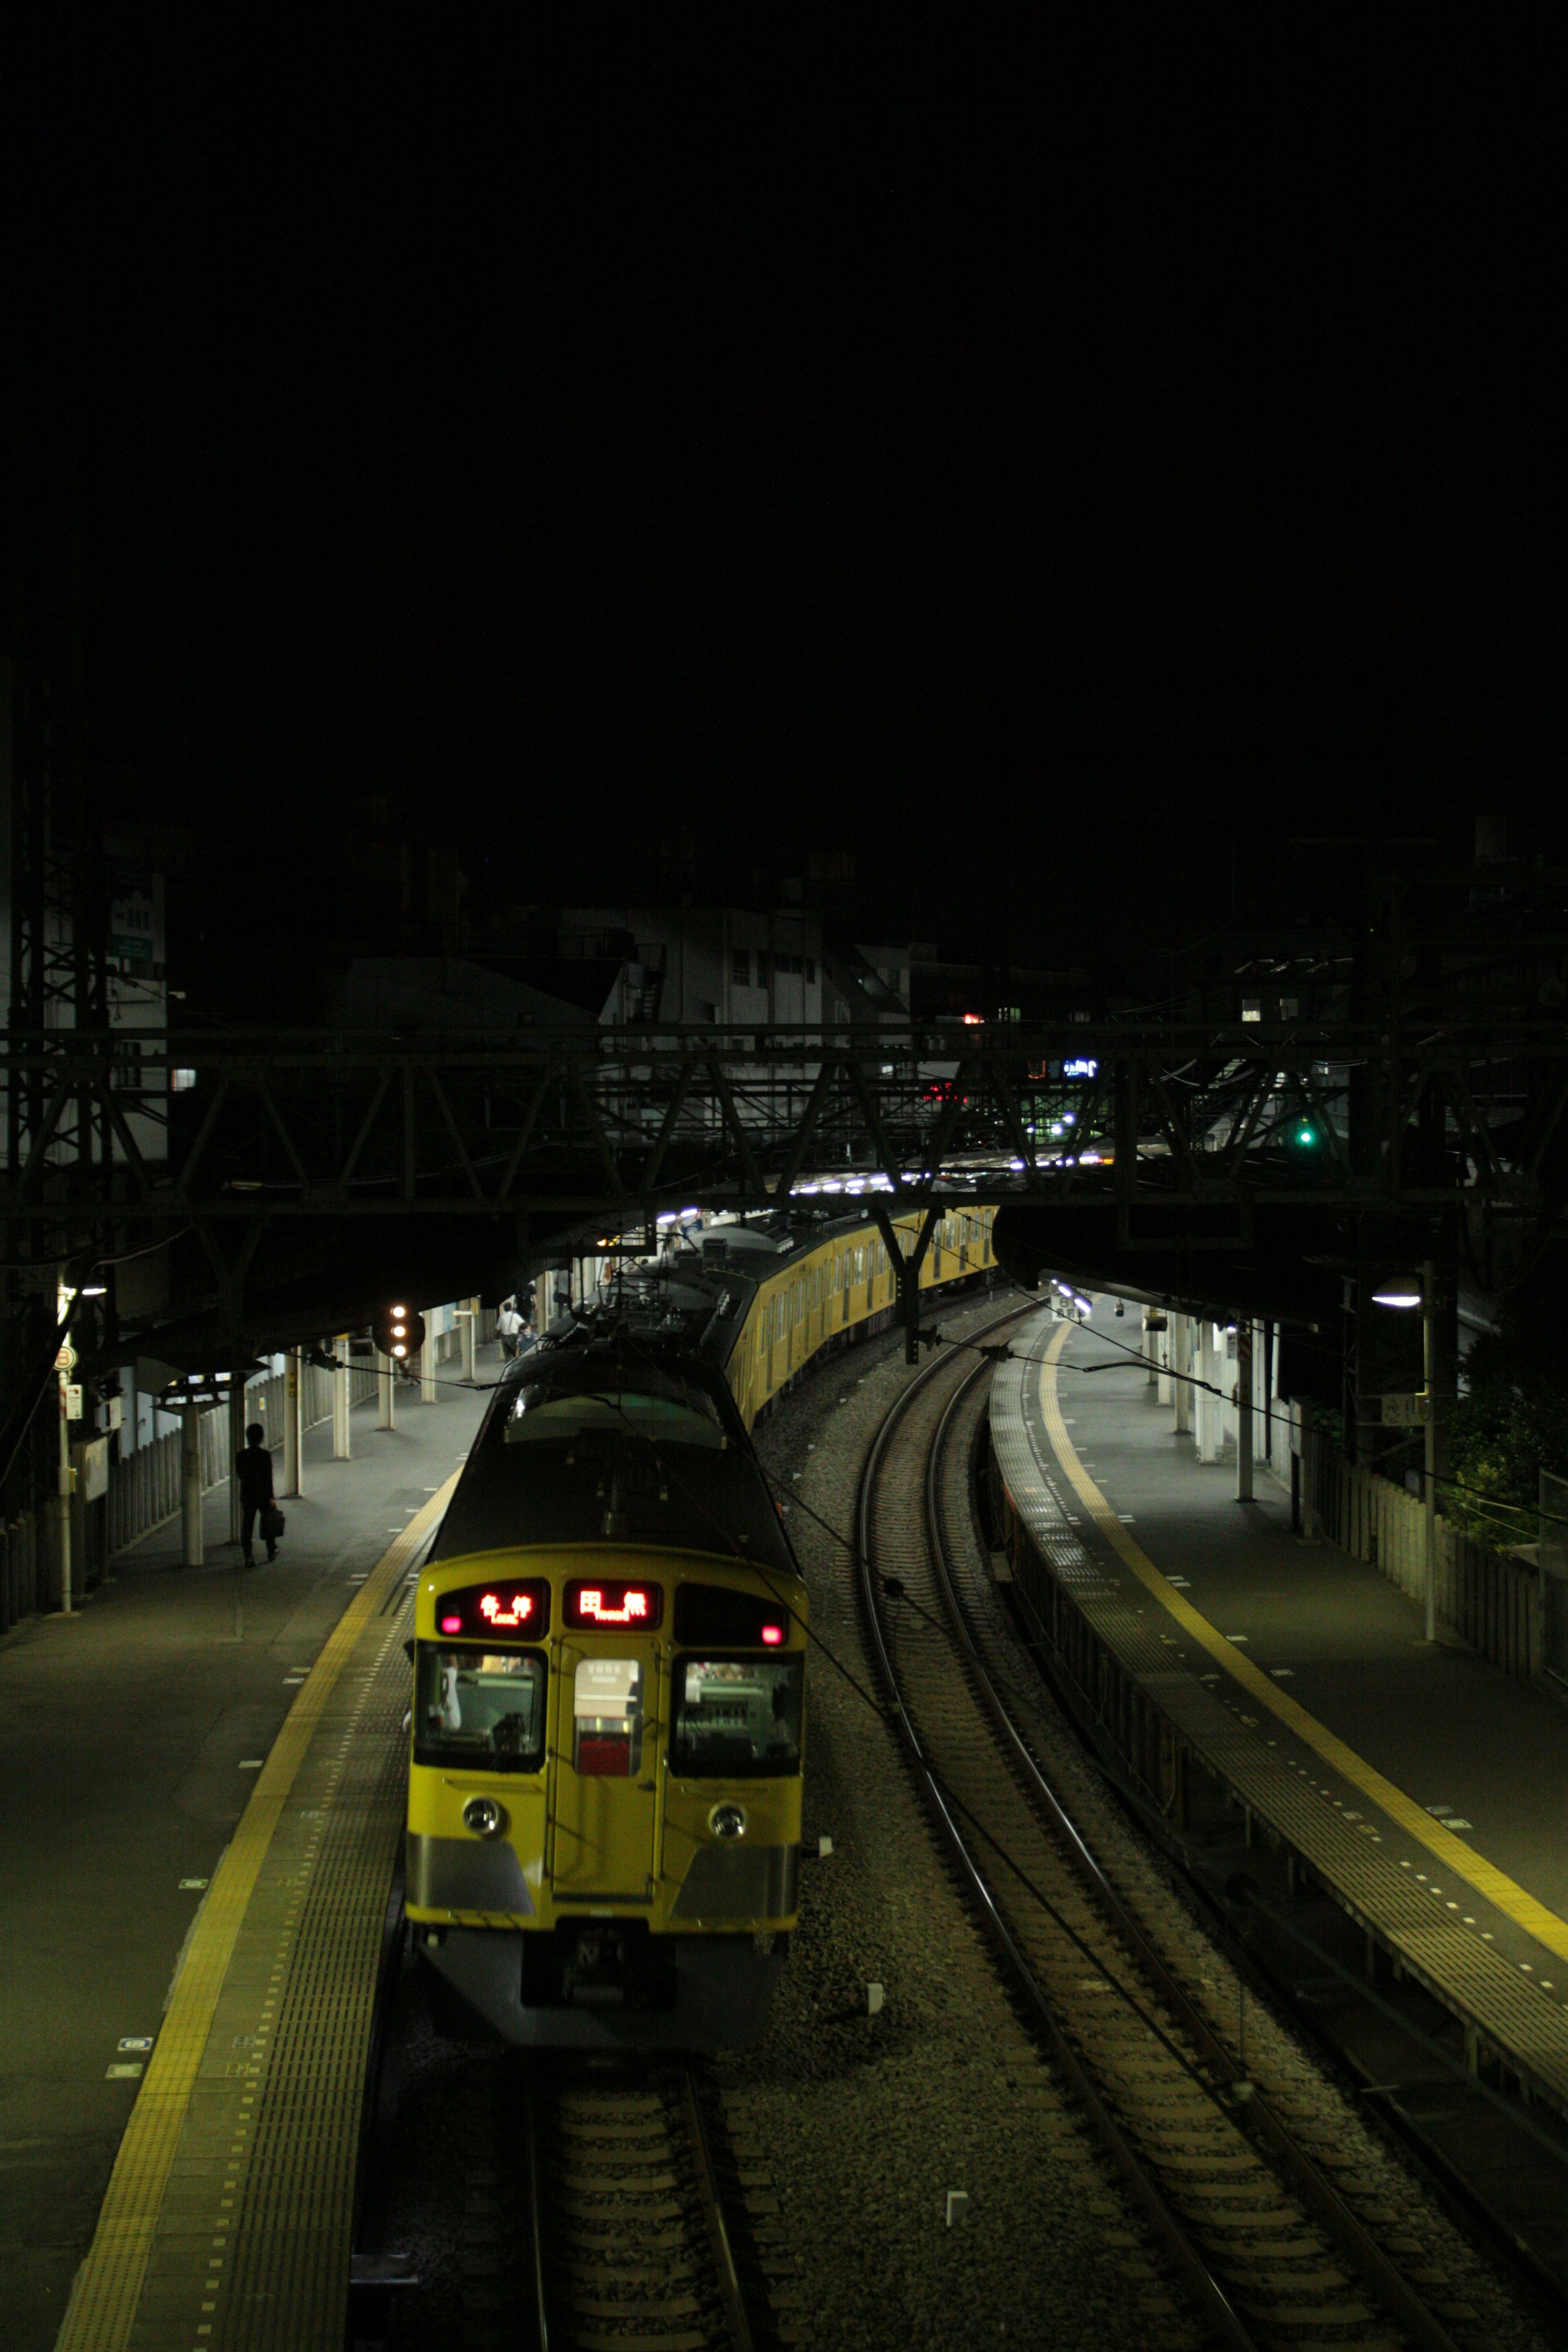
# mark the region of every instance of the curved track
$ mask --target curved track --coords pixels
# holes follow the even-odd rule
[[[1453,2338],[1343,2200],[1300,2135],[1263,2099],[1164,1967],[1102,1873],[1010,1717],[964,1604],[965,1580],[981,1576],[969,1510],[969,1446],[952,1441],[973,1426],[986,1366],[942,1356],[902,1392],[874,1443],[861,1483],[858,1526],[862,1591],[872,1643],[933,1816],[1030,2019],[1217,2341],[1237,2348],[1420,2345],[1427,2352],[1454,2352]]]

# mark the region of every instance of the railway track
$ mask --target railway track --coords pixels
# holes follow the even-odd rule
[[[721,2112],[699,2064],[631,2057],[601,2059],[534,2059],[520,2068],[523,2090],[521,2176],[527,2284],[522,2295],[526,2328],[510,2339],[539,2352],[762,2352],[777,2342],[740,2173],[731,2156]]]
[[[1022,2008],[1121,2175],[1131,2199],[1217,2341],[1243,2352],[1417,2344],[1426,2352],[1456,2352],[1455,2339],[1329,2175],[1333,2151],[1311,2144],[1310,2124],[1274,2106],[1247,2077],[1242,2051],[1226,2043],[1169,1972],[1096,1863],[1008,1713],[965,1600],[981,1576],[968,1502],[969,1445],[987,1368],[952,1355],[939,1359],[902,1392],[874,1442],[862,1479],[858,1517],[862,1591],[872,1644],[937,1829],[992,1937]]]

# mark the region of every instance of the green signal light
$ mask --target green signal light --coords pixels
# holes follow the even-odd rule
[[[1296,1130],[1294,1140],[1300,1147],[1313,1147],[1319,1141],[1316,1130],[1310,1124],[1303,1124]]]

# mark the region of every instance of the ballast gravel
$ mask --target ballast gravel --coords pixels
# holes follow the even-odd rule
[[[815,1634],[862,1687],[858,1693],[817,1648],[812,1656],[801,1917],[766,2036],[755,2049],[719,2062],[731,2126],[764,2149],[798,2273],[798,2300],[778,2305],[784,2339],[873,2352],[915,2347],[1139,2347],[1139,2352],[1183,2352],[1205,2340],[1163,2273],[1110,2166],[1070,2110],[1015,2013],[980,1934],[937,1852],[905,1763],[882,1714],[863,1647],[850,1556],[809,1514],[850,1536],[859,1470],[878,1425],[910,1373],[897,1337],[865,1343],[819,1365],[756,1433],[763,1462],[795,1505],[786,1519],[809,1585]],[[943,1319],[952,1333],[994,1318],[1001,1303],[993,1297]],[[868,2015],[867,1988],[883,1987],[882,2009]],[[832,1839],[831,1855],[815,1859],[820,1837]]]

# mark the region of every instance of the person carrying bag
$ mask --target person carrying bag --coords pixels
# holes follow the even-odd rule
[[[236,1461],[242,1507],[242,1542],[244,1565],[255,1566],[252,1543],[258,1518],[268,1561],[276,1559],[277,1543],[284,1532],[284,1517],[275,1500],[272,1459],[267,1447],[265,1427],[259,1422],[247,1427],[245,1448]]]

